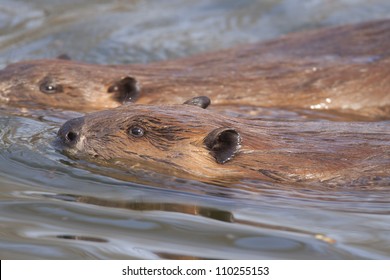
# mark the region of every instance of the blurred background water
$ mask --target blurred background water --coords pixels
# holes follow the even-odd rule
[[[208,259],[382,259],[390,257],[390,185],[370,190],[327,190],[294,189],[282,185],[257,182],[257,192],[249,187],[253,182],[243,183],[234,189],[148,173],[125,174],[133,180],[124,180],[116,170],[104,169],[89,163],[70,160],[56,151],[52,145],[56,132],[65,119],[61,114],[43,116],[22,116],[0,111],[0,259],[90,259],[153,259],[157,258]],[[347,23],[390,17],[390,2],[377,0],[303,1],[288,0],[250,1],[156,1],[40,0],[30,1],[1,0],[0,5],[0,66],[27,59],[52,58],[65,53],[73,59],[95,63],[116,64],[157,61],[269,39],[291,32]]]

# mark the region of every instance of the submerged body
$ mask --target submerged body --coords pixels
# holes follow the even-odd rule
[[[250,179],[272,181],[305,182],[318,182],[334,185],[343,185],[388,184],[390,180],[390,131],[388,122],[381,122],[374,125],[368,123],[296,122],[277,122],[253,121],[231,118],[194,106],[186,105],[158,106],[133,104],[122,106],[114,109],[93,113],[66,122],[58,132],[58,142],[63,150],[70,155],[83,158],[88,158],[124,169],[140,168],[155,171],[180,177],[215,183],[237,182]]]
[[[142,65],[107,66],[95,65],[62,59],[29,61],[12,64],[0,71],[0,102],[8,106],[60,108],[82,111],[91,111],[116,107],[127,102],[135,102],[141,104],[179,104],[195,95],[207,95],[212,98],[214,104],[228,104],[270,107],[332,110],[364,116],[374,119],[390,119],[390,19],[366,23],[332,28],[289,35],[275,40],[192,57]]]

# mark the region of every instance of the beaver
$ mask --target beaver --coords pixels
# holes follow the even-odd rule
[[[370,182],[390,182],[390,131],[388,122],[367,123],[347,122],[282,122],[258,121],[229,117],[203,108],[207,107],[207,97],[200,97],[181,105],[125,105],[112,109],[86,114],[85,116],[69,120],[59,129],[56,143],[68,156],[97,160],[98,162],[112,164],[122,169],[141,168],[160,172],[166,174],[213,183],[218,182],[235,182],[249,179],[282,182],[319,182],[329,184],[355,185]]]
[[[142,104],[179,104],[194,96],[207,95],[213,99],[213,105],[228,104],[286,108],[299,108],[323,110],[336,110],[368,117],[374,119],[388,119],[390,115],[390,33],[390,19],[372,22],[333,27],[288,35],[271,41],[246,45],[226,50],[177,59],[146,64],[120,65],[96,65],[64,59],[47,59],[19,62],[8,66],[0,72],[0,101],[9,105],[25,107],[33,107],[62,108],[87,112],[116,107],[124,103],[131,102]]]

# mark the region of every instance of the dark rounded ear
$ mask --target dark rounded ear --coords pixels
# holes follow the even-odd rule
[[[132,77],[127,76],[115,82],[108,88],[107,92],[109,93],[113,93],[114,94],[113,98],[119,102],[123,103],[132,101],[136,99],[138,97],[140,90],[138,83],[136,79]]]
[[[239,149],[240,148],[241,140],[240,134],[233,128],[218,128],[209,133],[205,139],[204,138],[204,143],[209,150],[211,155],[216,159],[217,163],[223,164],[232,159]]]
[[[197,96],[199,97],[195,97],[184,102],[183,104],[191,105],[200,107],[204,109],[205,109],[209,106],[211,102],[209,98],[206,96]]]
[[[64,54],[59,55],[58,54],[57,59],[66,60],[71,60],[71,58],[68,54],[64,53]]]

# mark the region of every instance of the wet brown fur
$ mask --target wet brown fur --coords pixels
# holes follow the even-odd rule
[[[163,106],[141,105],[126,105],[114,109],[88,114],[84,117],[67,122],[59,132],[60,145],[69,154],[79,157],[94,158],[102,162],[128,169],[139,167],[177,176],[209,182],[225,182],[249,179],[256,179],[272,181],[307,182],[324,182],[348,185],[359,184],[367,180],[390,183],[390,134],[389,125],[385,122],[374,125],[366,123],[301,122],[299,126],[290,122],[273,122],[244,120],[222,116],[211,111],[188,105]],[[217,128],[228,128],[237,132],[242,140],[237,146],[237,151],[225,164],[217,163],[210,149],[205,144],[206,137]],[[70,130],[78,134],[79,140],[71,145],[65,144],[64,137]],[[128,132],[135,127],[142,128],[145,134],[139,138]]]
[[[127,77],[135,78],[142,89],[140,94],[131,100],[141,104],[180,104],[193,96],[206,95],[212,99],[214,105],[223,104],[248,105],[270,107],[320,109],[336,110],[366,116],[373,119],[388,119],[390,115],[390,19],[366,23],[336,27],[289,35],[269,42],[253,44],[193,57],[140,65],[111,66],[95,65],[62,59],[26,61],[10,65],[0,72],[0,101],[9,105],[25,107],[55,107],[83,111],[91,111],[115,107],[124,102],[112,89],[115,84]],[[40,92],[40,86],[46,78],[61,87],[61,92],[50,94]]]

